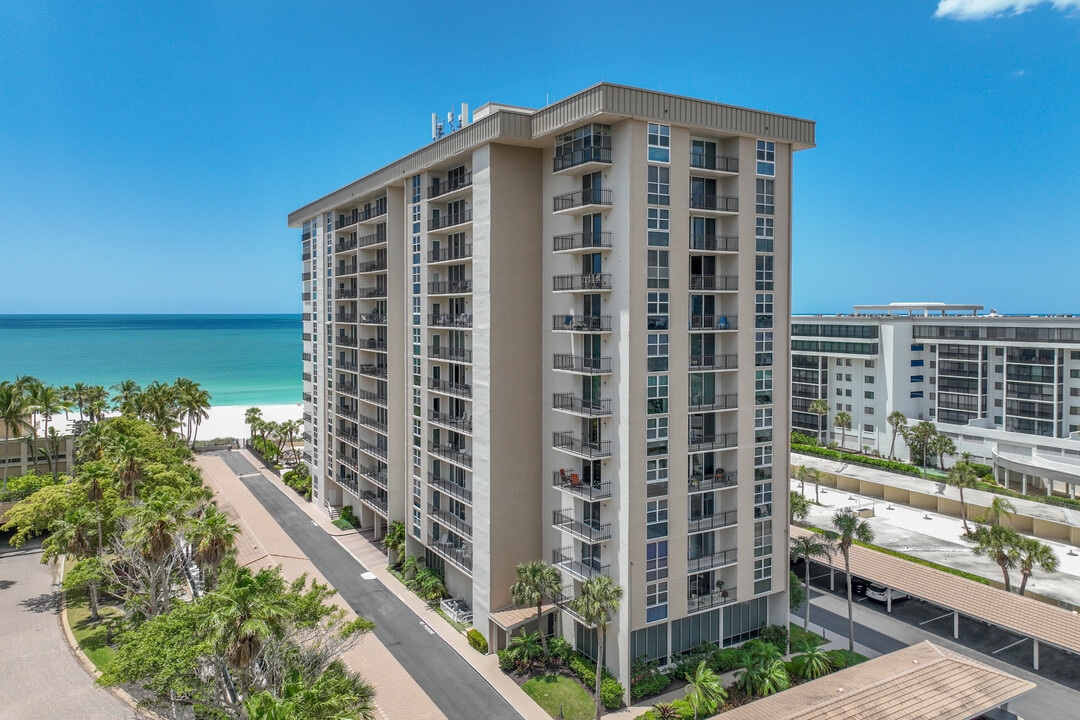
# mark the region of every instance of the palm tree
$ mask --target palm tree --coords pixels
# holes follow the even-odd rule
[[[685,701],[693,711],[695,720],[701,717],[708,717],[716,713],[722,703],[726,701],[727,695],[721,680],[703,659],[692,674],[686,676]]]
[[[828,539],[816,533],[808,536],[796,537],[790,537],[791,562],[795,562],[802,558],[805,562],[804,569],[804,582],[807,594],[804,610],[804,630],[808,630],[810,602],[810,566],[812,558],[828,558],[832,552],[832,546]]]
[[[832,524],[835,531],[830,533],[829,538],[844,556],[847,591],[848,629],[849,651],[854,652],[854,630],[851,574],[850,567],[850,548],[856,542],[872,543],[874,536],[869,523],[849,508],[845,508],[836,512],[833,517]]]
[[[372,720],[375,716],[373,701],[374,689],[359,675],[348,670],[341,661],[334,661],[315,680],[307,680],[298,669],[291,670],[284,681],[279,696],[268,690],[257,692],[244,701],[244,707],[250,720]]]
[[[975,518],[976,521],[993,526],[998,525],[1008,516],[1015,513],[1016,509],[1009,499],[1001,496],[995,496],[981,517]]]
[[[945,484],[958,489],[961,508],[961,513],[965,536],[971,534],[967,521],[966,506],[963,493],[965,488],[972,489],[976,487],[978,480],[976,472],[968,462],[960,462],[949,469]],[[945,437],[941,435],[937,437]]]
[[[516,580],[510,587],[511,598],[517,604],[523,606],[535,606],[537,611],[537,626],[540,632],[541,642],[545,654],[547,653],[546,636],[542,624],[542,610],[544,598],[555,598],[561,589],[561,574],[553,565],[541,560],[519,563],[514,573]]]
[[[117,468],[118,475],[121,482],[121,497],[129,498],[135,496],[142,478],[143,451],[138,441],[132,436],[119,434],[106,439],[105,454]]]
[[[62,398],[57,388],[53,386],[44,384],[36,380],[28,384],[29,400],[35,412],[40,413],[44,422],[43,434],[46,439],[50,438],[49,427],[52,416],[57,414],[71,407],[70,403]],[[53,444],[47,441],[45,454],[47,463],[51,470],[53,466],[51,449]]]
[[[771,644],[755,639],[744,644],[742,648],[745,668],[736,679],[736,686],[750,696],[766,696],[787,689],[790,685],[790,679],[784,666],[780,650]]]
[[[808,515],[810,508],[810,502],[802,495],[796,491],[789,491],[789,524],[793,524],[798,520],[805,520]]]
[[[1020,546],[1023,541],[1022,536],[1014,530],[1000,525],[978,527],[973,536],[976,544],[971,553],[976,557],[987,557],[997,563],[1002,572],[1006,591],[1011,592],[1011,579],[1008,571],[1016,568],[1020,560]]]
[[[404,559],[406,544],[406,529],[404,523],[400,521],[393,521],[389,524],[386,535],[382,538],[382,545],[386,550],[394,552],[396,562],[399,563]]]
[[[207,506],[203,512],[192,519],[185,534],[194,551],[194,559],[199,566],[205,580],[204,587],[209,588],[214,587],[218,568],[232,546],[239,531],[239,526],[233,523],[228,515],[212,504]]]
[[[125,415],[137,415],[142,393],[142,389],[136,381],[128,379],[116,384],[110,387],[114,391],[113,398],[113,409]]]
[[[904,438],[910,449],[917,448],[920,452],[920,463],[923,469],[923,476],[926,477],[926,459],[928,447],[931,440],[937,433],[936,427],[931,421],[920,421],[920,422],[904,431]]]
[[[1035,568],[1037,567],[1048,573],[1053,574],[1059,569],[1060,561],[1053,549],[1035,538],[1024,537],[1019,545],[1019,566],[1022,578],[1018,593],[1024,595],[1027,583]]]
[[[91,422],[98,422],[104,418],[104,414],[108,406],[108,394],[104,386],[98,385],[94,385],[86,388],[84,403],[84,407]]]
[[[86,399],[86,394],[87,386],[83,383],[77,382],[69,389],[68,400],[74,403],[79,413],[79,420],[82,421],[84,419],[83,410]]]
[[[295,434],[302,428],[303,424],[301,420],[292,419],[294,420],[287,420],[282,422],[280,428],[283,435],[283,445],[288,447],[292,454],[292,459],[295,464],[299,459],[299,451],[295,445]]]
[[[815,503],[820,504],[820,482],[824,474],[824,472],[816,468],[808,468],[808,476],[813,481],[815,489]]]
[[[178,378],[174,385],[177,392],[177,400],[180,411],[180,419],[187,423],[187,433],[193,450],[198,429],[202,421],[208,418],[211,398],[210,394],[197,383],[187,378]]]
[[[541,643],[542,635],[539,631],[528,633],[522,628],[517,636],[513,636],[508,643],[508,650],[512,659],[521,669],[526,670],[530,669],[546,655],[546,651]]]
[[[133,545],[137,547],[148,567],[146,582],[148,598],[148,617],[153,617],[162,612],[168,612],[171,593],[170,579],[167,575],[166,560],[176,547],[177,536],[186,517],[189,504],[176,490],[164,486],[144,502],[136,505],[132,514],[132,525],[127,534]]]
[[[889,454],[890,459],[894,459],[895,442],[898,434],[901,434],[903,430],[907,425],[907,418],[900,410],[895,410],[887,416],[887,422],[892,429],[892,435]]]
[[[791,658],[791,664],[797,675],[808,680],[812,680],[827,674],[831,671],[833,663],[830,657],[820,645],[813,643],[806,643],[801,647],[802,653]]]
[[[800,482],[800,491],[805,498],[805,482],[808,477],[810,477],[810,470],[806,465],[802,464],[796,470],[795,476]]]
[[[249,440],[253,440],[257,430],[257,423],[262,420],[262,412],[260,408],[256,407],[250,407],[245,412],[245,424],[249,426],[250,432]]]
[[[823,399],[815,399],[809,404],[808,411],[819,416],[818,427],[818,441],[821,442],[825,429],[823,426],[825,417],[829,412],[829,406],[827,401]]]
[[[956,448],[952,439],[942,433],[938,433],[931,438],[927,446],[927,450],[938,458],[939,462],[939,469],[945,471],[944,460],[944,456],[947,454],[951,455],[956,453]]]
[[[5,434],[5,454],[9,453],[8,443],[12,437],[20,437],[31,430],[29,419],[30,413],[21,387],[16,384],[3,380],[0,384],[0,422],[4,424]],[[6,491],[9,464],[5,462],[0,490]]]
[[[607,626],[613,613],[618,611],[623,591],[622,587],[614,583],[612,579],[604,575],[595,575],[582,583],[580,593],[570,604],[571,609],[588,625],[596,628],[598,635],[595,686],[595,701],[596,705],[595,720],[600,720],[603,707],[601,693],[602,672]]]
[[[846,442],[846,431],[850,429],[852,421],[850,414],[841,410],[834,417],[834,426],[841,429],[842,436],[840,445],[841,461],[843,458],[843,454]]]

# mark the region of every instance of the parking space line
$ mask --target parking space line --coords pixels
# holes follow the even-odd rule
[[[1030,638],[1023,638],[1017,641],[992,652],[991,654],[994,655],[998,653],[1030,640]]]
[[[953,616],[954,612],[949,612],[936,617],[935,617],[919,623],[917,624],[920,626],[942,619]]]

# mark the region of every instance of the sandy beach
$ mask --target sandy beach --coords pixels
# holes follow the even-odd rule
[[[241,439],[249,437],[249,429],[243,420],[249,405],[244,406],[212,406],[209,411],[209,417],[200,424],[196,438],[198,440],[207,440],[230,437]],[[302,419],[302,405],[298,403],[283,405],[258,405],[262,412],[262,419],[277,422]],[[60,432],[69,431],[71,422],[78,419],[78,412],[71,412],[66,419],[64,414],[56,414],[50,421],[50,427],[56,427]],[[44,424],[40,418],[38,424],[38,432],[43,432]]]

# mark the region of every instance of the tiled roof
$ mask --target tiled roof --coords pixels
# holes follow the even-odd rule
[[[511,631],[522,625],[536,618],[537,612],[535,607],[529,607],[525,608],[512,605],[499,611],[490,614],[490,619],[500,627],[507,631]],[[554,610],[556,606],[552,604],[544,604],[542,608],[542,614],[546,614]]]
[[[1080,653],[1080,615],[1064,609],[873,550],[853,545],[849,550],[852,574],[890,587],[972,618],[979,619],[1023,636],[1075,653]],[[810,535],[810,531],[791,525],[791,537]],[[833,561],[843,570],[842,556]]]
[[[924,642],[883,656],[723,713],[724,720],[859,720],[871,718],[878,720],[964,720],[1001,705],[1034,688],[1034,684],[928,642]]]

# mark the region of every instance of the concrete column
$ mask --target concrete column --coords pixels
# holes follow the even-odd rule
[[[1045,478],[1046,496],[1048,497],[1052,496],[1053,480],[1049,478]]]
[[[887,613],[891,614],[892,608],[892,601],[891,588],[887,588],[886,593]]]
[[[1021,473],[1021,490],[1022,494],[1027,495],[1027,481],[1028,477],[1026,473]]]
[[[1033,667],[1035,671],[1039,670],[1039,641],[1033,638]]]
[[[835,592],[835,569],[830,566],[830,591]]]
[[[953,633],[954,639],[959,639],[959,616],[958,612],[954,611],[953,616]]]

